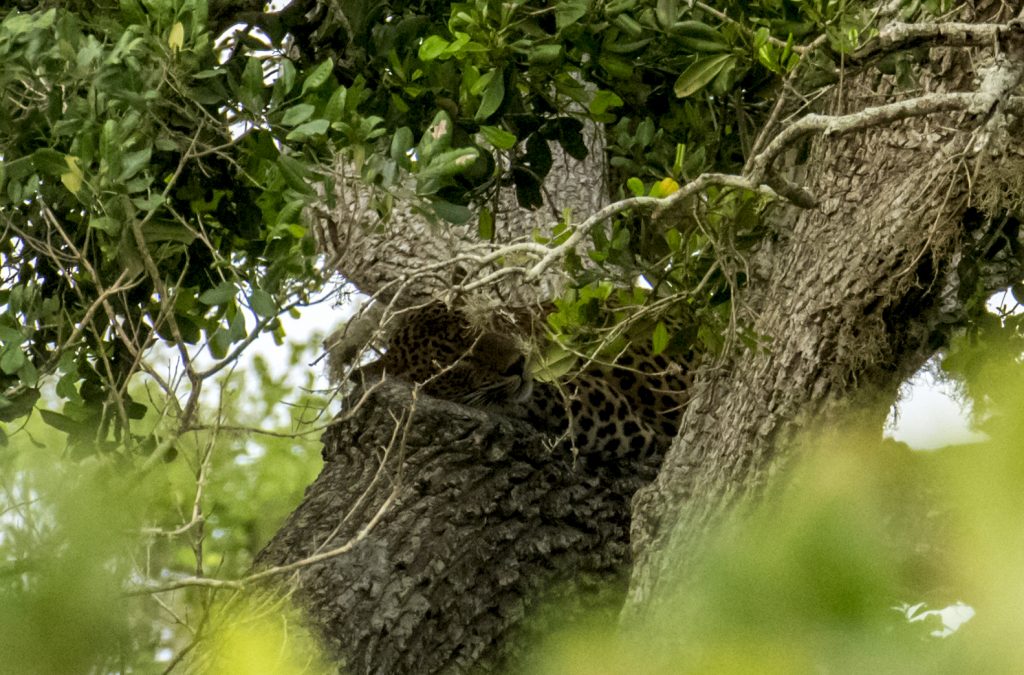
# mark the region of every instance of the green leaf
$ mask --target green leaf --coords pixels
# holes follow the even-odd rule
[[[41,395],[38,389],[34,388],[24,389],[22,393],[10,399],[0,396],[0,421],[9,422],[29,414]]]
[[[398,165],[407,170],[411,168],[411,159],[409,152],[413,146],[413,137],[412,132],[409,127],[402,127],[397,130],[392,138],[390,150],[390,156]]]
[[[293,141],[302,141],[314,136],[325,134],[329,127],[329,122],[325,119],[316,119],[300,125],[286,135],[286,140]]]
[[[121,223],[110,217],[104,216],[96,216],[89,219],[89,228],[96,229],[106,233],[111,236],[115,237],[120,234],[122,228]]]
[[[478,222],[478,233],[481,239],[488,240],[493,239],[494,233],[494,218],[492,212],[486,207],[481,209]]]
[[[481,103],[474,117],[475,121],[481,121],[485,120],[495,113],[501,104],[505,96],[505,91],[504,80],[501,70],[496,70],[493,78],[487,86],[483,93]]]
[[[18,371],[25,364],[27,360],[21,346],[17,344],[13,344],[6,346],[0,356],[0,369],[4,373],[10,375]]]
[[[435,115],[430,125],[424,133],[417,148],[417,160],[421,163],[428,162],[433,155],[449,148],[453,129],[452,121],[448,113],[442,110]]]
[[[271,295],[262,289],[255,289],[249,298],[251,307],[260,317],[267,318],[274,316],[277,312],[277,308]]]
[[[442,218],[447,221],[457,225],[464,225],[473,215],[471,210],[465,206],[455,204],[442,200],[433,201],[433,206],[436,213]]]
[[[480,127],[480,132],[488,142],[495,147],[501,149],[510,149],[515,146],[517,139],[515,135],[497,127],[484,125]]]
[[[285,59],[281,63],[279,76],[275,84],[279,84],[282,96],[286,95],[290,92],[294,85],[296,77],[296,69],[291,60]]]
[[[645,191],[644,183],[638,177],[632,177],[627,180],[627,187],[633,195],[639,197],[644,195]]]
[[[424,40],[418,51],[418,56],[420,60],[429,62],[436,59],[442,55],[449,45],[448,41],[436,35],[431,35]]]
[[[589,8],[589,4],[588,0],[563,0],[555,4],[555,9],[556,27],[560,30],[574,24],[587,15]]]
[[[537,45],[529,52],[528,60],[531,65],[542,65],[552,63],[557,61],[561,58],[562,52],[562,46],[558,44]]]
[[[452,176],[462,172],[471,166],[479,154],[477,148],[459,148],[444,152],[432,158],[428,166],[419,172],[419,177],[423,179]]]
[[[671,34],[683,45],[697,52],[716,52],[726,50],[730,48],[725,38],[715,29],[699,21],[681,21],[673,24],[670,30]]]
[[[679,16],[678,7],[676,0],[658,0],[655,9],[655,15],[659,25],[663,29],[669,29]]]
[[[607,111],[609,108],[623,106],[623,101],[618,95],[613,92],[605,90],[600,90],[595,93],[594,97],[589,106],[589,111],[595,115],[600,115]]]
[[[311,104],[303,103],[288,108],[282,118],[281,123],[286,126],[295,126],[309,119],[315,111],[315,106]]]
[[[84,431],[86,427],[80,422],[66,415],[53,411],[40,408],[39,412],[44,422],[48,425],[62,432],[69,434],[78,434]]]
[[[578,357],[574,353],[553,342],[537,360],[530,362],[530,373],[533,379],[542,382],[551,382],[560,378],[569,372],[576,363]]]
[[[122,170],[118,178],[119,181],[124,182],[129,180],[133,177],[143,168],[149,164],[152,153],[152,147],[147,147],[137,151],[126,153],[122,159]]]
[[[35,387],[38,383],[39,376],[38,371],[35,366],[30,360],[26,359],[17,372],[19,379],[24,386]]]
[[[677,79],[674,85],[674,94],[680,98],[686,97],[700,90],[715,78],[722,70],[735,61],[736,57],[732,54],[724,54],[699,59],[685,70]]]
[[[245,70],[243,72],[241,84],[241,93],[245,94],[248,100],[245,101],[246,105],[256,109],[263,107],[261,93],[264,87],[264,75],[261,61],[251,56],[247,61]]]
[[[68,171],[69,166],[66,160],[65,154],[49,148],[42,148],[34,152],[31,156],[31,164],[37,171],[55,176],[59,176]]]
[[[655,355],[662,353],[668,345],[669,341],[669,334],[666,327],[663,322],[659,321],[656,326],[652,334],[652,353]]]
[[[346,107],[348,89],[341,84],[332,94],[325,107],[323,116],[332,122],[341,120]]]
[[[217,286],[202,293],[198,298],[201,303],[208,305],[221,305],[233,300],[237,292],[237,287],[232,283],[228,281],[223,281]]]
[[[279,155],[277,165],[282,175],[289,187],[307,196],[311,196],[315,195],[315,191],[310,187],[307,180],[310,174],[307,165],[292,157],[287,155]]]
[[[304,95],[309,91],[317,89],[327,81],[333,71],[334,64],[332,58],[328,58],[320,64],[307,76],[302,85],[301,94]]]

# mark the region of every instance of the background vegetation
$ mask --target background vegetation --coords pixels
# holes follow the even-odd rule
[[[583,117],[608,125],[614,197],[664,195],[703,171],[736,171],[756,146],[780,86],[796,77],[825,86],[837,77],[832,57],[859,46],[872,35],[870,6],[854,2],[589,2],[339,3],[345,14],[282,12],[275,20],[246,26],[196,0],[126,0],[114,3],[48,2],[27,11],[5,9],[0,24],[0,308],[0,655],[10,672],[169,671],[190,659],[211,672],[317,672],[325,668],[281,606],[241,598],[238,580],[315,475],[329,395],[314,391],[310,365],[319,355],[319,337],[303,345],[286,344],[281,314],[321,301],[326,282],[300,214],[330,180],[322,164],[339,152],[355,161],[385,215],[398,200],[437,220],[476,222],[481,238],[494,236],[493,200],[500,185],[512,181],[522,207],[536,206],[553,147],[584,156]],[[974,402],[989,442],[922,455],[856,436],[817,456],[794,486],[739,531],[724,533],[701,597],[687,601],[691,615],[664,617],[664,633],[640,638],[594,634],[552,637],[536,667],[553,672],[677,672],[681,662],[696,670],[794,672],[826,665],[838,670],[1004,670],[1023,656],[1010,634],[1024,589],[1020,585],[1020,318],[988,314],[978,297],[972,324],[944,361]],[[654,299],[674,294],[694,331],[684,338],[714,351],[729,333],[731,291],[745,282],[745,255],[766,236],[763,197],[742,190],[711,189],[695,217],[666,222],[629,213],[592,232],[592,265],[566,259],[577,286],[561,303],[554,328],[586,339],[613,284],[630,289],[642,274]],[[233,370],[243,349],[268,332],[303,382],[274,375],[258,357],[245,373]],[[962,599],[979,613],[950,639],[930,638],[936,619],[910,624],[905,619]],[[905,2],[906,19],[941,13],[944,2]],[[909,79],[911,66],[903,56],[883,67]],[[651,330],[656,348],[667,345],[666,323]],[[173,588],[186,575],[210,582]]]

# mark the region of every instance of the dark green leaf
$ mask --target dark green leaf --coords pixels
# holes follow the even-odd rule
[[[436,213],[442,218],[447,221],[457,225],[465,224],[473,215],[471,210],[465,206],[454,204],[441,200],[433,201],[433,206]]]
[[[475,115],[475,121],[481,121],[485,120],[495,113],[501,104],[505,96],[505,92],[504,79],[501,71],[498,69],[483,93],[480,105]]]
[[[684,71],[677,79],[674,85],[674,94],[680,98],[686,97],[700,90],[710,82],[728,65],[735,61],[735,55],[729,54],[723,54],[699,59]]]

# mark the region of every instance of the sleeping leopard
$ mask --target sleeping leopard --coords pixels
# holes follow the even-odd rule
[[[614,364],[594,364],[560,382],[535,382],[530,378],[525,340],[513,326],[502,326],[500,331],[475,328],[464,313],[437,301],[402,313],[397,327],[389,334],[385,355],[370,367],[368,372],[397,378],[420,387],[426,395],[499,413],[522,417],[543,433],[552,434],[581,457],[620,458],[641,458],[663,454],[676,434],[689,391],[688,370],[667,357],[633,346],[616,358]]]

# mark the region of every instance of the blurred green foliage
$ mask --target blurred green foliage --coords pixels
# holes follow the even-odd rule
[[[320,336],[314,335],[308,345],[284,345],[273,371],[263,356],[255,358],[250,372],[222,374],[206,404],[217,411],[220,428],[195,431],[179,438],[176,461],[158,463],[147,469],[116,455],[95,455],[80,460],[66,456],[59,435],[35,417],[0,453],[0,671],[16,673],[160,672],[186,648],[220,645],[228,655],[240,642],[260,644],[258,654],[275,653],[266,663],[280,669],[232,672],[317,672],[315,651],[302,646],[298,624],[279,606],[270,618],[248,618],[240,597],[224,604],[234,591],[191,588],[159,593],[148,593],[150,586],[197,575],[217,579],[245,577],[256,552],[278,528],[320,469],[320,432],[330,405],[315,389],[314,371],[307,366],[319,353]],[[280,371],[286,365],[303,373],[299,380]],[[225,616],[234,628],[224,633]]]
[[[641,625],[596,625],[552,637],[525,671],[533,673],[720,673],[899,672],[912,673],[1013,672],[1024,659],[1024,651],[1018,638],[1024,589],[1019,573],[1024,561],[1022,529],[1024,469],[1024,371],[1019,350],[1011,365],[1000,350],[976,346],[977,370],[967,389],[986,392],[985,442],[921,452],[889,439],[879,443],[872,433],[825,432],[808,442],[792,475],[749,514],[716,534],[709,554],[691,580],[683,581],[672,610],[646,619]],[[952,635],[937,638],[943,627],[939,614],[926,613],[963,603],[976,612],[967,622],[952,621]]]

